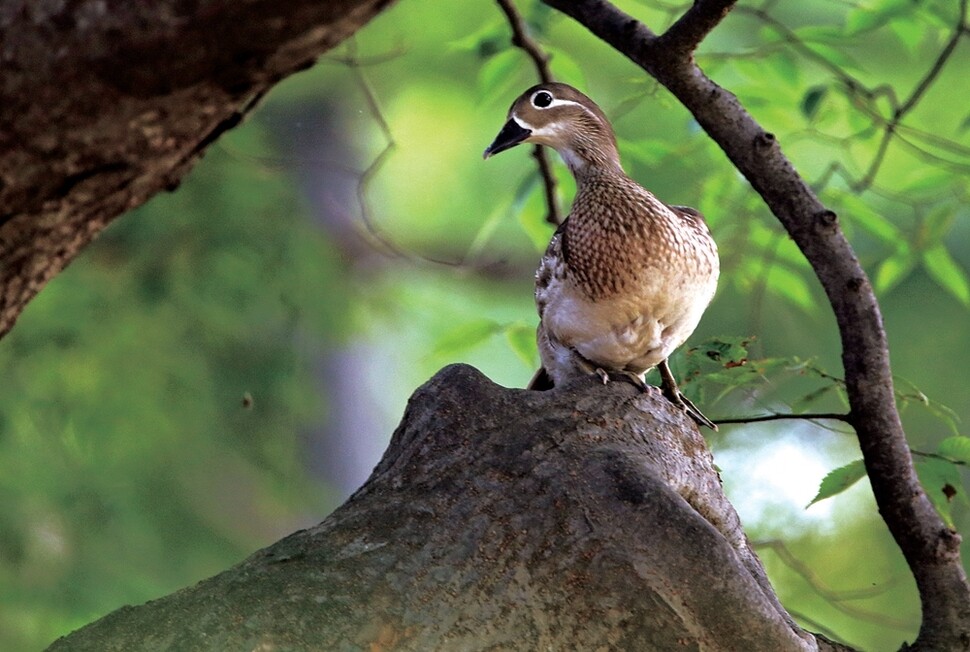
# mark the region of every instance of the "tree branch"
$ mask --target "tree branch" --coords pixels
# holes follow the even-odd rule
[[[782,152],[773,134],[766,132],[730,93],[719,87],[695,65],[690,55],[662,49],[647,27],[603,0],[543,0],[548,4],[568,14],[653,76],[677,97],[763,198],[810,262],[826,293],[836,317],[841,337],[846,386],[853,420],[878,508],[914,574],[921,598],[923,621],[915,649],[961,649],[970,638],[970,591],[960,558],[960,536],[946,526],[931,504],[917,479],[895,402],[888,347],[879,307],[869,280],[839,226],[836,213],[824,207]],[[698,34],[708,28],[707,24],[697,27]]]
[[[852,424],[852,419],[850,414],[840,413],[804,413],[802,414],[773,414],[743,417],[736,417],[714,420],[717,425],[728,424],[738,424],[762,422],[781,420],[836,420]]]
[[[726,17],[738,0],[697,0],[683,15],[658,38],[657,47],[676,53],[680,56],[692,57],[699,43]]]
[[[970,466],[970,463],[964,460],[956,459],[937,453],[922,451],[915,449],[911,449],[911,453],[916,456],[944,461],[957,466]]]
[[[79,0],[67,3],[5,2],[0,21],[0,40],[4,45],[4,70],[0,83],[0,258],[0,337],[10,330],[26,303],[116,216],[138,206],[159,191],[174,189],[203,153],[222,134],[240,123],[262,95],[281,79],[312,64],[318,56],[339,43],[387,5],[391,0],[254,0],[234,4],[221,1],[131,3],[125,0]]]
[[[496,0],[506,16],[512,30],[512,44],[526,52],[536,69],[537,75],[543,84],[555,81],[549,65],[550,58],[528,34],[527,26],[511,0]],[[547,209],[546,221],[557,227],[562,221],[562,217],[556,190],[558,182],[553,171],[546,148],[540,145],[534,145],[532,155],[537,163],[539,171],[544,187]]]

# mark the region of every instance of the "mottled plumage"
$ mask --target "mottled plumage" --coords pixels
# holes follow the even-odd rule
[[[584,94],[564,84],[545,84],[529,89],[512,104],[506,125],[485,153],[486,157],[527,141],[556,148],[577,180],[577,193],[569,215],[554,235],[536,273],[536,303],[540,318],[537,338],[543,367],[532,386],[560,383],[576,375],[597,373],[606,381],[611,373],[625,375],[643,388],[642,374],[659,364],[665,394],[700,423],[716,428],[678,390],[665,361],[691,335],[715,292],[719,269],[716,246],[701,215],[691,208],[666,205],[626,175],[621,166],[613,131],[603,112]]]

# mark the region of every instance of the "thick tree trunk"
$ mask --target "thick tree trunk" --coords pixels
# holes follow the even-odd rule
[[[0,337],[9,330],[28,301],[116,216],[137,206],[162,189],[172,189],[219,134],[235,126],[269,88],[284,77],[313,63],[315,58],[357,30],[392,0],[217,0],[134,2],[127,0],[78,0],[73,2],[0,0],[0,227]]]
[[[708,448],[692,422],[657,395],[642,394],[626,383],[600,384],[596,378],[584,378],[548,393],[506,389],[493,384],[472,368],[456,365],[442,371],[415,393],[384,457],[366,484],[318,527],[293,534],[216,577],[144,606],[123,608],[53,644],[51,650],[346,650],[741,650],[748,652],[837,648],[798,629],[776,599],[720,485]]]

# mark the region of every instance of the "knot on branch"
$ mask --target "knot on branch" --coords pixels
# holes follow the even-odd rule
[[[754,143],[757,149],[768,149],[776,144],[777,140],[774,133],[762,131],[756,137]]]
[[[837,228],[838,220],[837,212],[827,209],[816,213],[816,221],[818,226],[821,230],[832,231]]]
[[[947,528],[940,531],[937,543],[938,547],[936,552],[940,558],[951,559],[959,559],[962,540],[961,536],[957,531]]]

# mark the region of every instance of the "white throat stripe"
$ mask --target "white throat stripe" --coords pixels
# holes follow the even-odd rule
[[[534,127],[517,116],[517,115],[513,114],[509,117],[513,121],[520,127],[527,130],[535,131]]]

